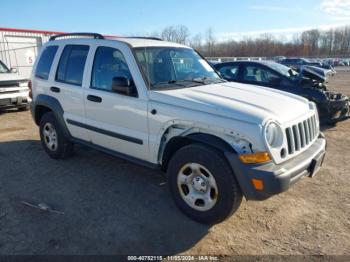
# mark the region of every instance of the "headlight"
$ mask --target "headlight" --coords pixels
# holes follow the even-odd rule
[[[265,131],[265,137],[267,142],[271,147],[275,147],[278,144],[279,140],[280,132],[281,132],[279,127],[276,123],[272,122],[271,122],[266,126]]]

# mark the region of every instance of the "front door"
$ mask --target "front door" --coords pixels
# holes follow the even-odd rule
[[[137,83],[135,83],[130,69],[130,61],[126,61],[123,51],[126,52],[125,47],[116,43],[111,46],[96,46],[93,59],[90,64],[91,76],[90,86],[85,89],[86,121],[86,127],[89,133],[91,142],[97,145],[138,159],[145,160],[149,160],[148,137],[147,106],[147,99],[141,98],[138,93],[137,88]],[[114,78],[126,77],[134,88],[132,93],[128,94],[122,94],[112,90],[112,83]]]
[[[272,71],[266,68],[259,65],[245,65],[243,69],[242,78],[242,82],[245,83],[249,84],[262,86],[280,89],[280,86],[282,78]]]

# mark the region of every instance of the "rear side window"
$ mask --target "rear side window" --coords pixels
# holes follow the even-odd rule
[[[75,85],[80,86],[82,85],[83,75],[86,61],[89,49],[89,46],[81,45],[67,45],[64,49],[61,56],[56,75],[56,81],[62,82]]]
[[[35,74],[36,77],[47,80],[48,79],[51,68],[53,61],[54,58],[58,48],[58,46],[47,46],[43,51],[38,63]]]

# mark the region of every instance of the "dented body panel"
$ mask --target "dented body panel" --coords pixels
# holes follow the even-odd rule
[[[157,111],[156,115],[149,114],[149,142],[152,161],[159,161],[161,149],[172,137],[177,135],[184,136],[197,133],[204,133],[219,137],[231,145],[238,154],[252,152],[264,152],[269,148],[264,141],[263,128],[268,121],[273,119],[283,127],[288,126],[291,122],[316,114],[306,99],[290,94],[276,90],[234,83],[223,83],[189,88],[160,91],[149,91],[149,108]],[[271,148],[270,152],[273,160],[277,163],[285,161],[288,157],[284,159],[279,156],[280,147],[286,147],[286,139],[277,150]],[[294,104],[294,110],[290,110],[287,104]]]

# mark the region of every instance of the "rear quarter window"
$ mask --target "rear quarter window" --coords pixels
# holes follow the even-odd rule
[[[52,64],[55,56],[58,49],[58,46],[47,46],[43,51],[39,60],[38,63],[35,73],[35,76],[41,79],[47,80],[49,76]]]

